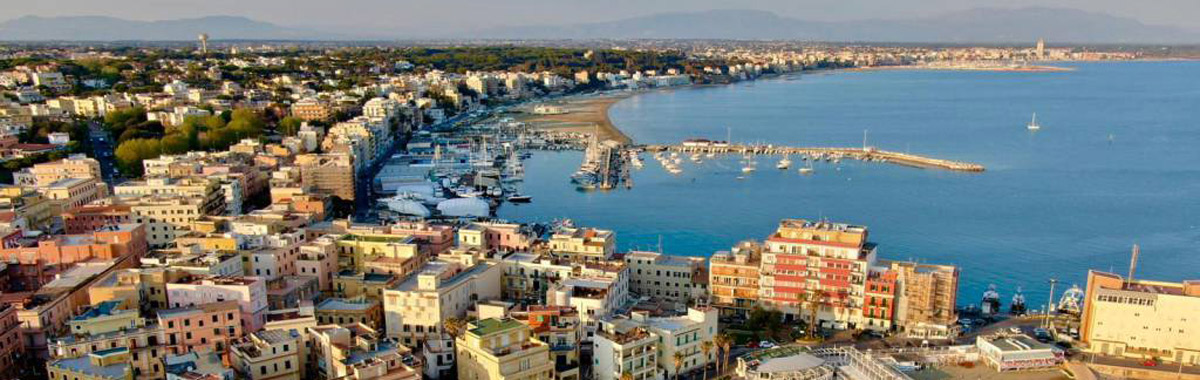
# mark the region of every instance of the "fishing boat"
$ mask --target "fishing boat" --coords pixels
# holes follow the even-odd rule
[[[791,159],[786,155],[785,154],[784,158],[779,161],[776,165],[777,169],[784,170],[788,169],[792,163]]]
[[[1036,131],[1041,129],[1040,125],[1037,122],[1036,117],[1036,113],[1033,113],[1031,121],[1028,125],[1027,123],[1027,129],[1031,131]]]

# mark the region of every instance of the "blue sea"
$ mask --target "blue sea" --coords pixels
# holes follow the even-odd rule
[[[823,72],[718,86],[648,92],[620,101],[609,112],[615,124],[639,143],[677,143],[686,138],[724,139],[730,133],[734,142],[811,146],[862,146],[865,131],[869,146],[979,163],[987,167],[986,173],[962,173],[850,161],[815,164],[812,176],[798,175],[799,156],[789,171],[774,169],[779,157],[758,157],[758,171],[741,179],[739,157],[717,158],[696,164],[684,159],[683,174],[670,175],[648,154],[645,168],[634,173],[634,189],[603,192],[577,192],[567,179],[580,163],[580,152],[537,152],[528,162],[524,192],[535,197],[532,205],[503,205],[499,216],[522,222],[569,218],[582,225],[616,230],[620,249],[661,249],[670,254],[706,256],[746,239],[764,239],[782,218],[819,218],[867,226],[882,258],[958,265],[961,269],[959,304],[977,303],[988,284],[996,284],[1006,304],[1015,290],[1022,287],[1032,310],[1046,303],[1049,279],[1083,286],[1089,268],[1126,274],[1133,244],[1142,248],[1136,277],[1175,281],[1200,277],[1200,62],[1063,63],[1076,70],[1065,72],[865,71]],[[1035,111],[1042,130],[1030,133],[1025,127]]]

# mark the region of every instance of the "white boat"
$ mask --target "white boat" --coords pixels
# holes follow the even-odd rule
[[[701,155],[697,153],[690,155],[690,160],[697,163],[701,161]]]
[[[803,167],[798,170],[799,173],[805,175],[811,174],[815,171],[814,170],[811,165],[811,161],[809,161],[807,166]]]
[[[776,165],[777,169],[784,170],[788,169],[792,163],[790,159],[786,154],[783,159],[779,161]]]
[[[707,158],[711,158],[710,159],[715,157],[715,153],[711,152],[709,152],[705,154],[706,159]]]
[[[1036,131],[1041,129],[1040,125],[1037,122],[1036,117],[1036,113],[1033,113],[1031,122],[1027,125],[1027,129],[1031,131]]]

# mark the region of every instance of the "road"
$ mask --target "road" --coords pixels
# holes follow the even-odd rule
[[[115,185],[117,180],[121,179],[117,172],[114,153],[115,149],[115,143],[107,130],[101,123],[94,121],[89,121],[89,137],[92,148],[91,156],[99,162],[101,169],[103,181],[111,185]]]

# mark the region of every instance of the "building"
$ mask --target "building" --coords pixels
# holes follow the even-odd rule
[[[1197,318],[1196,311],[1200,309],[1200,281],[1186,281],[1179,283],[1132,279],[1105,272],[1089,271],[1081,325],[1080,337],[1088,352],[1098,354],[1139,359],[1154,358],[1177,363],[1200,364],[1200,331],[1195,327]]]
[[[19,289],[34,290],[51,281],[72,264],[95,260],[111,260],[130,257],[131,264],[147,252],[147,238],[144,225],[140,224],[109,225],[88,234],[52,236],[35,242],[36,246],[28,245],[18,245],[0,249],[0,259],[6,260],[10,271],[9,286]]]
[[[384,380],[421,380],[421,362],[412,355],[409,349],[388,339],[381,339],[375,331],[360,324],[347,324],[346,326],[324,325],[306,328],[306,333],[309,337],[309,356],[316,365],[309,365],[315,369],[315,375],[307,378],[326,379],[361,380],[379,379]]]
[[[542,306],[531,306],[524,312],[525,318],[525,323],[530,326],[532,333],[537,339],[550,345],[550,358],[555,366],[555,380],[580,380],[580,357],[582,341],[580,324],[578,314],[574,309],[562,307]]]
[[[306,121],[328,121],[332,119],[334,111],[333,107],[321,100],[309,98],[301,100],[292,105],[291,110],[291,115]]]
[[[24,345],[21,340],[20,329],[20,322],[17,316],[16,309],[13,305],[7,304],[0,304],[0,375],[6,376],[10,375],[15,366],[19,364],[24,354]]]
[[[613,324],[604,324],[604,329],[597,333],[594,340],[593,359],[593,380],[621,380],[626,372],[635,380],[658,380],[663,378],[663,372],[660,368],[659,363],[658,337],[645,328],[632,323],[623,323]],[[663,360],[672,360],[663,355]]]
[[[588,228],[574,228],[566,227],[560,229],[553,234],[549,241],[550,252],[554,257],[574,261],[593,262],[610,260],[615,252],[615,233],[611,231]]]
[[[1053,346],[1039,342],[1025,335],[994,335],[976,337],[976,346],[979,350],[979,356],[987,366],[1001,372],[1016,371],[1055,370],[1065,361],[1064,353],[1059,349]]]
[[[881,289],[894,283],[897,288],[894,292],[894,318],[896,330],[910,337],[926,339],[952,337],[957,319],[956,307],[959,270],[956,266],[924,264],[909,262],[886,262],[881,260],[880,263],[888,265],[888,269],[896,274],[896,278],[877,285],[869,282],[868,293],[889,293],[888,289]],[[867,300],[866,307],[886,307],[887,305]],[[869,311],[863,311],[869,317],[873,314]]]
[[[241,311],[241,328],[242,332],[258,331],[265,322],[265,315],[268,308],[267,292],[265,282],[253,277],[225,277],[195,276],[177,283],[166,283],[167,298],[172,308],[191,307],[198,305],[228,301],[236,301]]]
[[[706,260],[699,257],[675,256],[654,252],[634,251],[624,254],[623,258],[630,271],[630,289],[640,295],[669,300],[686,305],[693,304],[697,301],[708,302],[708,280]]]
[[[490,318],[468,323],[467,330],[456,340],[456,350],[458,373],[458,380],[549,380],[554,378],[554,363],[550,360],[549,345],[532,336],[530,327],[512,318]]]
[[[191,223],[205,215],[206,205],[202,198],[156,196],[140,198],[119,198],[115,204],[128,206],[135,222],[146,224],[147,240],[152,247],[169,247],[174,245],[177,238],[187,233],[190,228]]]
[[[319,193],[337,197],[345,201],[351,201],[355,199],[356,177],[356,168],[352,156],[345,154],[306,154],[296,156],[295,163],[300,169],[301,184]]]
[[[443,321],[450,318],[464,318],[468,309],[480,301],[500,298],[501,292],[502,265],[488,261],[479,261],[476,257],[468,255],[450,255],[428,263],[394,287],[383,290],[384,316],[387,336],[401,339],[402,344],[419,349],[427,339],[440,339],[443,335]]]
[[[230,355],[232,366],[242,378],[253,380],[298,380],[302,379],[303,361],[301,353],[303,345],[300,332],[288,330],[268,330],[255,332],[232,346]]]
[[[212,352],[222,354],[226,352],[231,343],[239,341],[243,335],[241,311],[237,302],[232,300],[191,306],[157,310],[158,324],[163,331],[165,348],[177,355],[198,351]]]
[[[660,361],[659,366],[664,372],[665,376],[676,376],[676,371],[674,362],[675,353],[682,353],[683,359],[679,372],[684,373],[702,368],[716,359],[715,350],[705,353],[701,347],[702,342],[707,341],[711,342],[718,331],[718,313],[716,309],[706,308],[689,308],[685,315],[662,317],[651,317],[643,312],[634,312],[628,320],[644,327],[659,338],[658,346],[661,358],[671,358],[666,362]]]
[[[99,161],[81,154],[76,154],[61,160],[38,164],[14,174],[14,184],[28,186],[43,186],[66,178],[102,178]]]
[[[160,378],[165,375],[161,360],[166,352],[162,346],[162,331],[155,325],[146,323],[136,308],[132,309],[127,308],[128,303],[124,301],[107,301],[92,306],[67,322],[69,333],[51,339],[48,348],[51,359],[65,359],[86,357],[114,349],[123,349],[126,354],[109,358],[109,362],[114,364],[120,362],[130,368],[134,377]]]
[[[757,242],[747,241],[740,243],[729,251],[716,252],[709,260],[709,274],[710,304],[720,310],[722,317],[727,317],[747,319],[751,310],[758,305],[761,258],[764,247]]]
[[[59,359],[47,362],[47,379],[94,380],[133,380],[134,376],[128,363],[129,357],[129,349],[119,347],[94,352],[81,357]]]
[[[520,251],[529,251],[535,239],[533,232],[528,226],[519,224],[488,222],[475,222],[458,229],[458,246],[463,247],[474,247],[489,251],[511,252]]]
[[[107,195],[107,186],[97,178],[65,178],[35,188],[51,205],[54,214],[61,214],[68,210],[88,204]]]
[[[363,299],[359,300],[338,298],[327,298],[316,306],[315,315],[319,324],[335,324],[339,325],[359,323],[372,328],[381,327],[382,317],[382,305],[376,300]]]
[[[89,204],[66,211],[61,215],[66,233],[71,234],[80,234],[89,233],[107,225],[132,223],[134,219],[130,206],[117,204]]]

